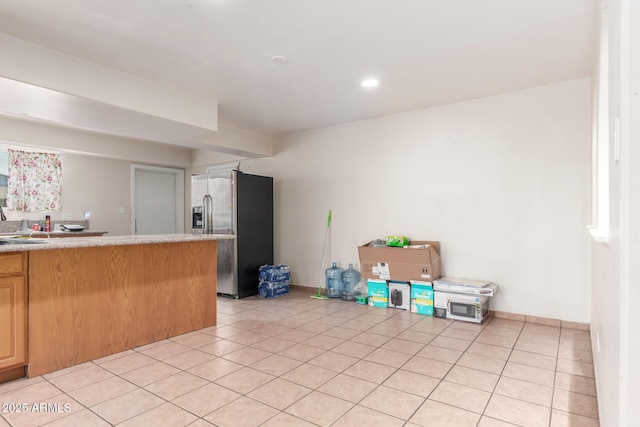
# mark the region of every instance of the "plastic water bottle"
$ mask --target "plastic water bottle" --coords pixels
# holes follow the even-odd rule
[[[351,262],[348,269],[342,273],[342,280],[344,289],[342,295],[343,300],[351,301],[355,301],[355,297],[361,293],[355,290],[356,285],[360,282],[361,278],[360,272],[354,269]]]
[[[327,296],[331,298],[341,298],[343,290],[342,274],[344,270],[338,267],[336,262],[333,262],[332,267],[325,270],[327,292]]]

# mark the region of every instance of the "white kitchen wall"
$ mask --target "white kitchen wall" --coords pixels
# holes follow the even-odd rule
[[[82,219],[84,210],[91,210],[91,215],[89,224],[91,229],[107,230],[110,235],[131,235],[131,220],[130,215],[131,205],[130,162],[122,160],[107,159],[93,156],[79,155],[63,153],[61,157],[63,168],[63,188],[62,203],[63,211],[71,213],[73,219]],[[60,213],[53,213],[52,219],[60,219]],[[125,214],[118,213],[120,206],[125,208]]]
[[[0,140],[3,144],[17,148],[24,147],[55,151],[61,153],[63,174],[62,188],[62,211],[50,213],[52,220],[62,220],[64,211],[70,213],[73,220],[83,219],[83,210],[91,210],[90,228],[107,230],[110,235],[127,235],[131,233],[131,201],[130,164],[135,163],[180,168],[191,166],[192,150],[180,147],[74,129],[52,126],[42,123],[4,117],[0,117]],[[8,220],[27,219],[31,220],[44,219],[45,212],[6,212]],[[118,213],[120,206],[125,208],[125,214]]]
[[[317,287],[321,276],[321,254],[328,210],[333,209],[331,258],[345,268],[350,261],[358,265],[357,245],[391,234],[403,234],[415,240],[441,240],[443,270],[446,275],[491,280],[501,285],[501,291],[491,302],[495,310],[584,322],[590,321],[589,242],[585,228],[589,220],[590,105],[590,79],[582,79],[470,101],[293,134],[275,141],[273,158],[243,161],[241,171],[275,177],[275,261],[291,265],[295,284]]]

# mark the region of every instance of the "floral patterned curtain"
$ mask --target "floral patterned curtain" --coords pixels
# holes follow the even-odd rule
[[[19,211],[61,211],[61,186],[62,170],[59,154],[18,151],[9,149],[9,161],[7,201],[8,210]]]

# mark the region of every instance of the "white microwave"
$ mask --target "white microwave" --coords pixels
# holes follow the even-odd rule
[[[477,323],[481,323],[489,316],[489,297],[483,296],[436,291],[434,293],[434,300],[436,300],[436,307],[440,307],[442,315],[448,319],[459,320]]]

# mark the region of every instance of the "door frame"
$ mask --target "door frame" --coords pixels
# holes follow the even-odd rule
[[[169,174],[175,176],[176,186],[176,228],[175,233],[180,234],[184,234],[184,193],[185,189],[184,182],[184,169],[179,169],[139,164],[131,164],[131,234],[136,236],[135,223],[136,218],[135,199],[136,177],[136,171],[152,172]]]

